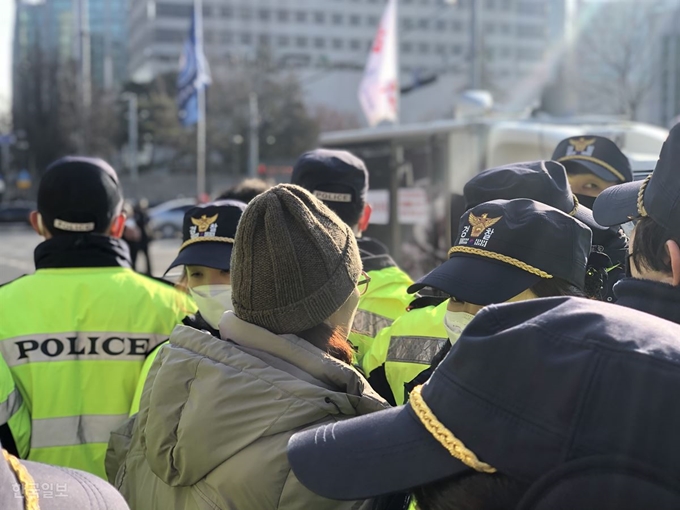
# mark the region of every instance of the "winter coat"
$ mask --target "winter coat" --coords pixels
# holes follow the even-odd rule
[[[184,325],[176,326],[168,344],[162,348],[150,372],[127,455],[118,472],[115,483],[133,510],[228,510],[342,510],[370,508],[370,502],[343,502],[327,500],[310,492],[297,480],[287,461],[286,448],[289,438],[300,430],[384,409],[389,405],[372,391],[363,377],[354,368],[331,357],[304,340],[292,335],[279,336],[237,318],[232,312],[227,312],[220,323],[221,339]]]

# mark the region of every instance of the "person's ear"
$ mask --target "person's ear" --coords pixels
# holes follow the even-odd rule
[[[670,240],[666,242],[666,249],[668,253],[670,259],[670,263],[672,275],[672,286],[680,286],[680,247],[676,241]]]
[[[30,223],[34,231],[39,235],[44,237],[45,236],[44,232],[44,228],[41,215],[38,211],[31,211],[29,218]]]
[[[358,225],[359,232],[364,232],[368,227],[370,222],[370,218],[372,213],[372,207],[368,204],[366,204],[361,218],[360,219]]]
[[[111,225],[109,232],[109,236],[116,238],[121,238],[123,234],[125,227],[125,223],[127,218],[125,213],[122,213],[115,217]]]

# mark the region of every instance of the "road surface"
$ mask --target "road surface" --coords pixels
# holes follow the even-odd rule
[[[35,248],[42,240],[30,227],[22,225],[0,225],[0,285],[26,274],[34,272],[35,268],[33,260],[33,253]],[[152,266],[155,276],[161,276],[176,255],[181,243],[179,239],[155,241],[151,245]],[[144,264],[140,262],[141,267]]]

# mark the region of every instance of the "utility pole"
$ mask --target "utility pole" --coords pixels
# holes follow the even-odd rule
[[[89,0],[77,0],[77,29],[79,65],[79,78],[78,82],[79,94],[81,99],[79,116],[80,118],[80,132],[78,138],[80,152],[85,153],[87,149],[88,116],[92,101],[91,82],[91,54],[89,12]]]
[[[113,61],[112,54],[111,31],[111,24],[109,21],[111,18],[111,11],[110,4],[111,0],[104,0],[104,19],[106,20],[104,30],[104,51],[103,74],[103,83],[105,91],[110,91],[113,86]]]
[[[480,66],[481,62],[480,53],[481,53],[480,42],[480,20],[479,5],[482,0],[471,0],[470,5],[470,89],[478,89],[481,85],[481,70]]]
[[[137,196],[137,185],[139,180],[138,167],[138,98],[137,94],[131,92],[127,92],[122,95],[123,99],[128,100],[128,146],[130,170],[131,179],[133,184],[133,194]]]
[[[249,144],[249,150],[248,173],[250,177],[256,177],[259,163],[259,112],[258,97],[255,92],[251,92],[249,96],[249,113],[250,121]]]
[[[197,89],[198,107],[197,138],[197,193],[198,197],[203,197],[206,193],[206,148],[207,142],[206,119],[206,94],[205,85],[201,84]],[[195,0],[194,6],[195,10],[195,30],[196,44],[199,48],[196,52],[197,55],[204,55],[203,42],[204,38],[203,31],[203,15],[202,0]],[[199,76],[202,71],[200,63],[199,66]]]

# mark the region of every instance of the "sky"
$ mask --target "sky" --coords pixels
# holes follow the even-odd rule
[[[12,43],[12,37],[14,21],[14,0],[0,0],[0,114],[10,111],[11,99],[11,65]]]

